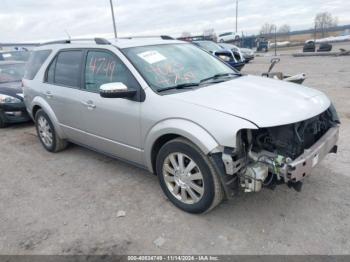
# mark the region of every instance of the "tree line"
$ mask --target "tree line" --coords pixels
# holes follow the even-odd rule
[[[338,18],[333,16],[331,13],[327,12],[323,12],[317,14],[314,19],[314,27],[316,31],[321,33],[321,37],[325,37],[328,31],[328,29],[337,26],[338,22]],[[276,32],[283,35],[288,35],[291,31],[291,27],[287,24],[281,25],[277,30],[277,26],[274,24],[266,23],[261,27],[260,31],[260,35],[263,36],[274,34]]]
[[[314,27],[316,31],[321,33],[321,37],[325,37],[328,31],[328,29],[337,26],[338,22],[338,18],[333,16],[331,13],[327,12],[321,12],[316,15],[314,19]],[[267,22],[262,25],[262,26],[259,32],[260,36],[265,36],[270,35],[275,33],[275,32],[281,35],[289,35],[291,31],[291,26],[287,24],[283,24],[277,28],[276,24],[272,24]],[[208,29],[206,29],[202,32],[204,36],[211,35],[216,36],[215,30],[212,28]],[[191,37],[191,33],[187,31],[184,31],[181,36],[182,37]]]

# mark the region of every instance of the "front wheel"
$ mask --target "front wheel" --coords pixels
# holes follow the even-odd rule
[[[157,173],[162,189],[171,202],[180,209],[190,213],[201,213],[209,211],[219,204],[223,199],[224,195],[222,187],[213,166],[207,156],[202,153],[200,149],[187,140],[180,138],[171,141],[165,144],[160,150],[156,161]]]

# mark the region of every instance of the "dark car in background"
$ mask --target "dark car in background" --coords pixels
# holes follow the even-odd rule
[[[309,41],[305,42],[305,43],[303,47],[303,52],[315,52],[316,48],[315,42],[313,41]]]
[[[306,41],[303,47],[303,52],[316,52],[316,49],[317,47],[315,41],[311,40],[307,40],[309,41]],[[318,49],[317,50],[317,52],[330,52],[332,49],[332,45],[328,43],[325,42],[320,44]]]
[[[318,49],[317,48],[317,52],[330,52],[332,49],[332,45],[328,43],[321,43]]]
[[[30,54],[30,52],[28,51],[0,51],[0,61],[21,61],[25,62],[28,61]]]
[[[235,58],[235,56],[231,50],[228,50],[223,48],[219,45],[211,41],[193,41],[192,43],[206,51],[216,56],[221,59],[232,67],[238,70],[239,72],[245,66],[245,62],[239,61]]]
[[[23,99],[22,79],[24,74],[25,68],[25,62],[17,61],[0,61],[0,128],[6,127],[8,124],[26,122],[31,119],[27,113],[26,108],[24,104]]]

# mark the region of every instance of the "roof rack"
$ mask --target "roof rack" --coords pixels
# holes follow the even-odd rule
[[[108,45],[112,44],[106,39],[102,38],[82,38],[80,39],[73,39],[59,40],[42,43],[41,42],[40,46],[46,45],[61,44],[71,44],[72,42],[93,41],[97,44],[100,45]]]
[[[1,43],[0,41],[0,47],[12,47],[21,46],[19,47],[28,46],[37,46],[40,44],[38,43],[19,43],[21,42],[17,43]]]
[[[117,37],[120,39],[130,39],[145,38],[160,38],[164,40],[174,40],[174,38],[170,36],[166,35],[161,35],[159,36],[138,36],[122,37]]]
[[[52,41],[47,42],[39,44],[41,46],[47,45],[62,44],[70,44],[73,42],[83,42],[94,41],[96,44],[101,45],[109,45],[111,44],[107,39],[103,38],[80,38],[75,39],[68,39]],[[170,36],[166,35],[161,35],[159,36],[139,36],[123,37],[117,38],[120,39],[126,39],[145,38],[160,38],[164,40],[176,40]]]

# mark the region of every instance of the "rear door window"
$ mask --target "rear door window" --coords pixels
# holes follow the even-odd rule
[[[28,62],[27,63],[25,70],[24,78],[29,80],[33,80],[43,64],[50,54],[51,52],[51,50],[37,50],[39,51],[34,51],[31,55]]]
[[[59,53],[57,57],[57,61],[54,61],[51,65],[55,64],[55,72],[53,77],[53,81],[55,84],[72,87],[80,87],[82,56],[83,58],[83,51],[79,50],[72,50],[68,51],[63,51]],[[49,67],[48,76],[52,78],[52,73]]]

